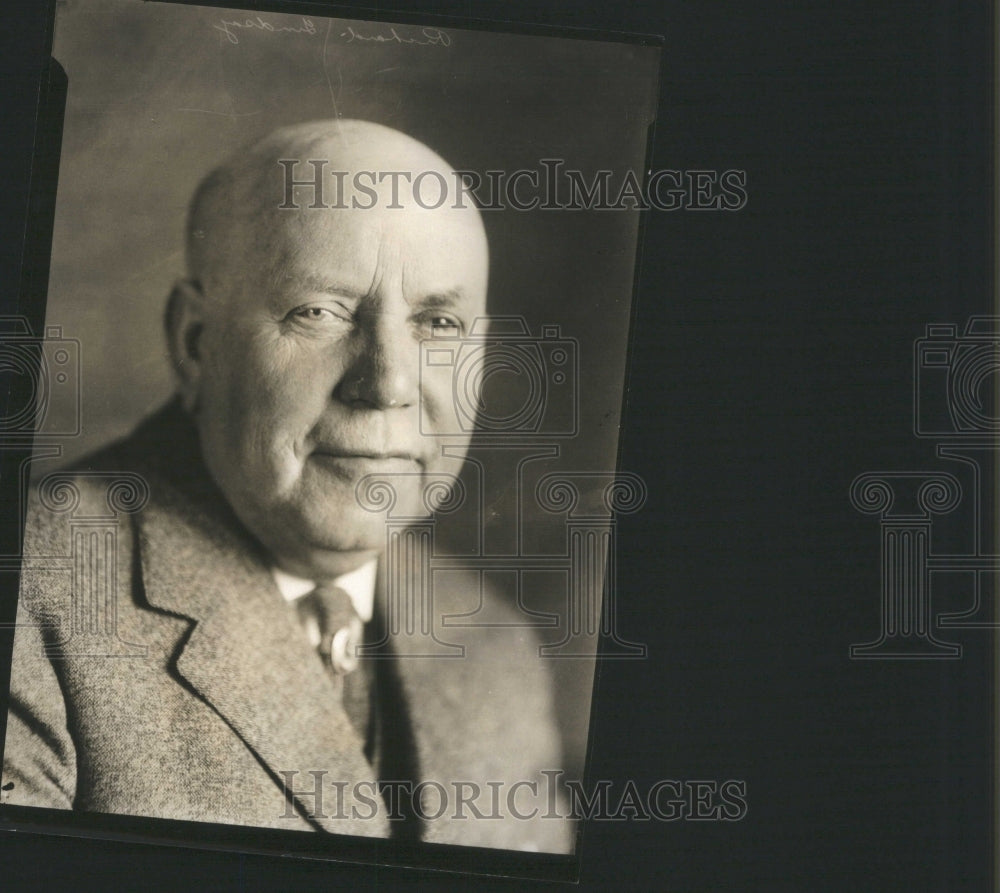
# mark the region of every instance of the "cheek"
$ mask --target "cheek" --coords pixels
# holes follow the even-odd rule
[[[235,451],[249,458],[252,454],[271,454],[271,463],[277,460],[276,454],[286,453],[304,438],[323,409],[325,390],[321,377],[321,366],[315,356],[297,349],[284,339],[258,334],[253,337],[234,338],[225,350],[214,355],[216,361],[205,368],[209,378],[204,409],[214,417],[207,422],[214,425],[224,421],[227,438]]]
[[[433,431],[426,433],[443,434],[453,434],[461,431],[456,410],[455,371],[451,366],[426,366],[421,370],[422,410],[423,420],[431,423]]]
[[[295,417],[302,414],[313,414],[320,410],[326,399],[329,372],[317,351],[308,349],[287,339],[270,334],[263,334],[244,342],[245,349],[238,352],[230,374],[233,390],[241,395],[241,402],[251,410],[272,417]]]
[[[292,343],[273,332],[262,332],[256,334],[245,342],[244,364],[247,372],[257,386],[268,390],[280,390],[284,384],[304,377],[306,364],[305,359]]]
[[[456,382],[453,368],[447,367],[434,370],[432,375],[425,374],[422,381],[421,432],[429,449],[429,470],[457,475],[461,467],[471,439],[475,413],[472,407],[461,413],[458,407],[470,403],[469,399],[460,394],[456,395]]]

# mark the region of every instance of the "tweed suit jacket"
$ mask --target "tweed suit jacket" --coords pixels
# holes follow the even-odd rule
[[[2,801],[11,804],[375,837],[391,836],[398,829],[376,788],[376,775],[331,678],[275,584],[267,558],[234,516],[201,464],[194,427],[174,403],[147,421],[129,438],[101,452],[57,480],[58,486],[34,492],[29,505],[3,766]],[[446,630],[447,642],[464,646],[464,657],[442,659],[399,658],[389,662],[400,709],[384,716],[379,733],[385,745],[401,750],[412,776],[438,802],[418,825],[420,840],[558,853],[571,850],[571,826],[554,815],[550,775],[562,765],[548,669],[539,659],[533,635],[471,575],[456,574],[434,590],[434,615],[476,612],[477,625]],[[110,539],[107,525],[73,526],[74,519],[109,518],[108,481],[124,472],[148,487],[148,499],[139,509],[114,515]],[[95,570],[111,583],[79,597]],[[457,803],[476,789],[483,789],[474,809]],[[60,501],[69,485],[78,501],[70,510]],[[402,633],[388,644],[395,654],[407,651]],[[96,636],[85,612],[100,614]]]

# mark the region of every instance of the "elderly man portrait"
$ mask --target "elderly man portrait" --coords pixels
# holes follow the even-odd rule
[[[171,292],[164,317],[177,395],[125,439],[79,461],[64,476],[82,513],[106,511],[106,483],[124,474],[147,491],[141,507],[118,518],[112,579],[116,637],[140,650],[138,655],[78,653],[68,632],[79,576],[42,559],[66,552],[70,516],[33,492],[28,509],[2,781],[3,802],[15,805],[549,852],[571,851],[571,823],[553,804],[552,779],[562,767],[549,668],[517,612],[471,574],[452,574],[433,590],[434,618],[478,608],[477,622],[448,632],[461,657],[413,657],[385,617],[399,581],[386,579],[386,514],[358,498],[364,480],[390,481],[397,516],[424,518],[427,485],[457,476],[468,441],[455,417],[452,368],[421,367],[421,343],[434,338],[462,339],[487,312],[488,245],[480,215],[449,164],[420,142],[377,123],[332,119],[285,127],[230,158],[201,181],[187,215],[187,274]],[[412,183],[424,171],[428,197],[443,183],[445,201],[420,201]],[[398,174],[367,179],[368,193],[354,189],[359,170]],[[431,804],[409,795],[421,785]]]

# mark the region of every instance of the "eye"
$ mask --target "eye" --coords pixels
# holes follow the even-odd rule
[[[352,315],[348,309],[340,305],[318,304],[310,304],[297,307],[288,313],[286,319],[291,322],[309,326],[326,326],[335,324],[352,322]]]
[[[318,321],[328,317],[333,317],[333,313],[327,308],[314,306],[298,308],[291,313],[295,317],[312,321]]]
[[[433,337],[456,337],[462,335],[462,324],[455,318],[448,315],[437,314],[430,316],[428,320]]]

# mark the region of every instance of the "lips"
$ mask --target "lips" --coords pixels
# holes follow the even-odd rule
[[[354,450],[339,448],[318,448],[313,451],[313,455],[328,458],[354,460],[383,461],[401,460],[413,462],[419,462],[418,457],[411,452],[403,450],[376,451],[368,450]]]
[[[319,466],[341,478],[355,481],[367,475],[413,474],[421,471],[422,463],[410,453],[400,452],[354,452],[336,451],[315,451],[311,457]]]

